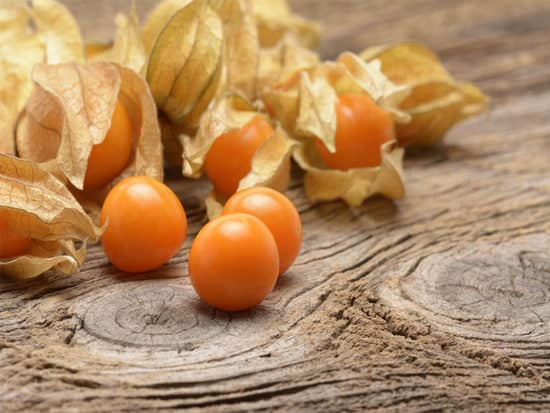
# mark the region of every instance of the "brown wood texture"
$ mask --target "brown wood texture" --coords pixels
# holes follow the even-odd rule
[[[217,412],[252,411],[437,411],[550,411],[550,16],[549,0],[394,0],[294,0],[296,11],[325,22],[323,54],[330,58],[343,49],[360,50],[366,46],[409,39],[425,42],[439,53],[451,72],[460,78],[476,82],[493,99],[489,113],[454,128],[442,145],[423,152],[408,153],[405,165],[407,196],[397,203],[377,198],[352,211],[338,202],[311,207],[305,199],[298,172],[288,193],[300,210],[304,226],[303,252],[290,272],[282,278],[267,301],[251,312],[234,314],[215,311],[200,303],[190,286],[186,263],[191,241],[205,219],[200,200],[206,191],[204,184],[170,180],[182,198],[189,215],[190,231],[183,250],[168,266],[148,276],[126,277],[110,266],[99,247],[92,248],[82,273],[67,278],[52,274],[21,284],[0,279],[0,410],[4,412],[42,411],[83,412],[203,410]],[[69,6],[78,13],[87,36],[104,37],[106,28],[96,16],[108,16],[121,2],[70,2]],[[150,2],[137,2],[143,10]]]

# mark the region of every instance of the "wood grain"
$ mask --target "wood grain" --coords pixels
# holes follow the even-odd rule
[[[37,411],[82,412],[207,410],[217,412],[250,411],[438,411],[548,411],[550,407],[550,181],[548,170],[550,142],[550,5],[549,1],[398,0],[295,0],[295,10],[325,22],[323,53],[330,58],[343,49],[359,50],[368,45],[408,39],[425,42],[439,52],[453,74],[479,84],[492,98],[490,113],[453,129],[442,146],[406,155],[406,198],[398,203],[376,198],[351,211],[338,202],[311,207],[305,199],[298,172],[288,193],[301,211],[305,235],[302,254],[268,300],[252,312],[233,314],[214,311],[197,300],[188,280],[187,259],[191,241],[205,219],[200,200],[208,190],[204,182],[170,181],[180,195],[189,214],[190,234],[181,253],[164,269],[142,277],[127,277],[110,266],[99,247],[94,247],[81,274],[68,278],[50,274],[29,283],[0,282],[0,411]],[[66,2],[76,11],[106,13],[120,2]],[[150,2],[137,2],[145,10]]]

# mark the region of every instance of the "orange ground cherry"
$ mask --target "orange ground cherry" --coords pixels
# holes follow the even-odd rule
[[[99,144],[93,146],[88,162],[84,183],[84,189],[98,189],[105,186],[121,173],[128,164],[130,160],[132,152],[132,129],[129,115],[119,99],[116,104],[113,114],[112,123],[110,128],[106,135],[105,139]]]
[[[234,213],[245,213],[253,215],[260,219],[270,230],[277,244],[279,255],[279,274],[286,272],[298,255],[300,250],[302,238],[302,227],[300,217],[295,207],[289,199],[279,192],[269,188],[263,187],[257,187],[240,191],[233,195],[227,202],[223,210],[223,215]]]
[[[113,187],[106,199],[103,206],[101,216],[101,225],[108,223],[106,230],[102,237],[102,243],[105,251],[111,262],[119,269],[126,272],[144,272],[152,270],[161,266],[178,252],[186,237],[187,223],[185,212],[178,198],[170,188],[153,178],[140,176],[126,178]]]
[[[197,236],[192,246],[189,258],[189,272],[192,285],[200,297],[207,303],[216,308],[227,311],[237,311],[251,308],[258,304],[272,291],[278,277],[279,263],[277,245],[271,233],[265,224],[257,218],[248,214],[231,214],[222,216],[205,225]]]
[[[353,168],[373,167],[381,164],[381,145],[393,139],[395,134],[391,115],[382,109],[369,97],[363,94],[348,94],[340,96],[339,101],[336,105],[337,125],[335,140],[336,151],[331,154],[320,139],[315,139],[315,145],[320,156],[327,166],[334,169],[347,170]]]
[[[30,238],[16,232],[12,229],[8,220],[0,210],[0,259],[11,258],[24,254],[30,247],[32,242]]]
[[[212,183],[216,192],[222,195],[230,196],[238,189],[239,181],[249,173],[251,166],[252,158],[262,143],[273,133],[272,127],[260,116],[256,116],[242,128],[223,134],[216,139],[206,156],[204,166],[206,174]]]

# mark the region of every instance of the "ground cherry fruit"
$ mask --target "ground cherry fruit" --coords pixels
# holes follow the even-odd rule
[[[348,94],[340,97],[336,105],[337,125],[335,140],[335,152],[331,153],[320,139],[315,139],[315,145],[320,156],[327,166],[334,169],[347,170],[353,168],[375,167],[381,164],[381,145],[393,139],[395,134],[391,115],[382,109],[369,97],[363,94]]]
[[[114,266],[125,272],[146,272],[160,267],[178,252],[186,237],[187,229],[187,222],[185,212],[179,200],[172,190],[162,183],[150,177],[130,177],[121,181],[112,188],[103,205],[101,216],[101,225],[107,223],[107,227],[102,237],[102,243],[106,254]]]
[[[132,152],[132,129],[130,119],[127,111],[119,100],[116,104],[113,114],[111,126],[104,139],[101,143],[93,146],[88,161],[87,169],[84,182],[84,189],[98,189],[107,185],[123,171],[128,164],[130,160]]]
[[[11,228],[9,222],[0,211],[0,259],[11,258],[25,253],[30,247],[32,242],[31,238],[27,237],[16,232]]]
[[[189,273],[192,284],[199,296],[210,305],[216,308],[227,311],[238,311],[248,309],[257,305],[272,291],[278,277],[279,267],[279,256],[276,242],[267,226],[255,216],[248,214],[228,214],[215,219],[202,228],[193,243],[189,257]]]
[[[238,189],[239,181],[249,173],[253,157],[260,146],[273,132],[272,128],[261,116],[257,116],[241,128],[221,135],[217,138],[205,157],[204,169],[206,174],[213,185],[216,192],[227,197],[232,195]]]
[[[279,253],[279,274],[285,273],[299,254],[302,238],[302,227],[299,215],[295,207],[289,199],[279,192],[269,188],[263,187],[258,187],[240,191],[233,195],[226,203],[222,213],[224,215],[235,213],[245,213],[253,215],[261,220],[270,230],[276,242]]]

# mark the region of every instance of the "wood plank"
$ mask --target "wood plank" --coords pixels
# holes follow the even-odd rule
[[[85,269],[75,277],[65,278],[51,274],[31,282],[17,283],[0,280],[0,386],[1,411],[174,411],[180,409],[218,411],[398,411],[548,411],[550,407],[550,177],[548,173],[550,86],[550,5],[548,1],[370,0],[294,0],[296,10],[325,22],[323,54],[332,58],[342,49],[359,50],[368,45],[409,39],[422,41],[439,51],[450,71],[465,79],[475,81],[492,97],[491,112],[453,129],[443,146],[406,155],[406,199],[396,203],[376,198],[351,211],[338,202],[312,206],[305,200],[298,171],[288,193],[300,210],[304,226],[304,252],[267,301],[253,311],[233,315],[209,309],[196,298],[188,280],[187,259],[192,239],[205,220],[200,200],[207,191],[205,182],[169,181],[181,196],[189,215],[190,233],[182,251],[169,265],[156,273],[140,277],[125,276],[110,266],[99,248],[92,248]],[[66,1],[74,9],[106,13],[120,2],[99,2],[99,6]],[[144,10],[149,2],[138,2]]]

